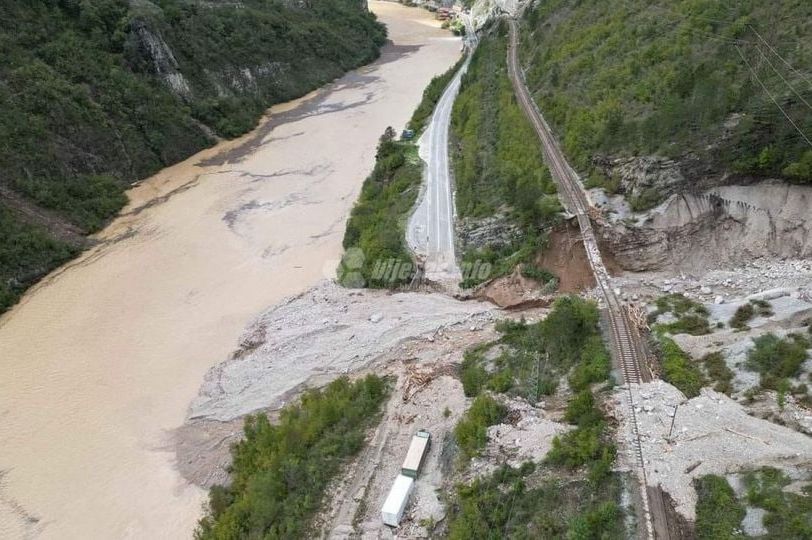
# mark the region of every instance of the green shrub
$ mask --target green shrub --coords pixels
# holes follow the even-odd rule
[[[464,416],[455,427],[454,434],[458,445],[462,453],[463,459],[469,459],[477,454],[487,444],[487,428],[502,421],[508,412],[504,406],[489,395],[478,395]]]
[[[783,339],[771,334],[767,334],[754,339],[755,347],[748,352],[747,366],[751,369],[761,373],[761,387],[776,389],[780,380],[790,377],[795,377],[799,375],[801,366],[807,357],[807,350],[811,344],[806,338],[797,334],[793,334]]]
[[[208,513],[201,519],[195,535],[199,539],[254,538],[289,538],[310,536],[310,522],[319,508],[329,482],[340,473],[345,462],[362,448],[366,430],[379,419],[380,408],[388,393],[388,385],[384,379],[370,375],[353,383],[344,377],[333,382],[323,390],[308,390],[302,397],[300,403],[286,406],[282,411],[278,425],[272,425],[265,414],[249,415],[245,423],[245,438],[232,447],[231,485],[227,487],[217,486],[211,489]]]
[[[812,538],[812,489],[807,487],[805,495],[784,491],[784,488],[792,482],[784,472],[774,468],[766,467],[755,471],[751,471],[746,474],[744,480],[747,491],[746,498],[750,505],[764,509],[768,512],[763,521],[768,530],[767,538],[796,539]]]
[[[671,313],[677,320],[670,323],[658,324],[656,329],[673,334],[705,335],[711,332],[708,320],[709,312],[704,306],[680,294],[673,293],[659,298],[656,302],[656,310],[649,315],[649,322],[655,322],[661,314]]]
[[[713,352],[705,355],[701,360],[705,368],[705,370],[710,380],[715,381],[714,389],[719,392],[722,392],[729,395],[733,392],[732,382],[735,376],[733,372],[726,364],[723,353],[719,352]]]
[[[753,305],[747,302],[738,308],[729,322],[731,327],[741,330],[747,329],[749,321],[755,317],[755,309]]]
[[[663,378],[678,389],[689,398],[699,395],[701,389],[706,383],[705,379],[695,363],[671,338],[660,335],[657,337],[660,353],[660,359],[663,372]]]
[[[619,505],[621,484],[616,477],[607,477],[599,485],[568,477],[559,479],[554,471],[542,470],[537,473],[535,464],[529,462],[516,469],[504,465],[492,474],[475,480],[469,485],[459,485],[449,506],[448,538],[456,540],[518,538],[614,539],[628,537],[624,527],[624,514]]]
[[[724,477],[713,475],[706,475],[695,481],[698,499],[696,507],[696,530],[699,540],[725,540],[739,537],[738,531],[742,520],[745,515],[745,509],[737,500],[734,492]]]

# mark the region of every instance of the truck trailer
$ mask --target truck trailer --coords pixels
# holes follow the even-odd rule
[[[394,527],[398,526],[408,503],[409,498],[414,486],[414,479],[403,475],[398,475],[385,501],[381,511],[382,520],[384,524]]]
[[[413,436],[405,459],[401,469],[401,474],[413,478],[417,478],[421,467],[430,446],[430,433],[424,430],[420,430]]]

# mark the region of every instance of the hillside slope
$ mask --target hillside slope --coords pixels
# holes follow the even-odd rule
[[[689,188],[773,178],[804,183],[812,182],[812,18],[812,3],[797,0],[720,2],[708,0],[609,0],[603,1],[545,0],[524,11],[521,56],[529,86],[541,110],[561,137],[566,152],[576,168],[594,184],[625,193],[635,209],[652,207],[666,196]]]
[[[376,57],[385,39],[385,30],[358,0],[321,0],[315,3],[272,0],[244,0],[240,2],[192,2],[181,0],[34,0],[8,0],[0,6],[0,190],[0,313],[28,286],[81,248],[83,235],[97,230],[123,206],[125,186],[212,144],[216,137],[234,137],[251,129],[267,106],[297,97]]]

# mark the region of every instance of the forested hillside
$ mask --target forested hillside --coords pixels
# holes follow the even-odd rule
[[[386,32],[358,0],[320,0],[316,2],[292,2],[277,0],[244,0],[240,2],[195,2],[182,0],[8,0],[0,3],[0,224],[0,312],[12,304],[26,287],[82,247],[82,235],[97,230],[125,204],[125,186],[214,143],[214,136],[233,137],[252,128],[265,107],[303,94],[353,68],[376,58]],[[76,231],[66,236],[55,229]]]
[[[555,221],[561,209],[556,196],[556,188],[549,171],[544,164],[538,140],[532,127],[517,103],[507,72],[507,25],[501,22],[486,31],[473,55],[469,70],[463,78],[460,92],[454,107],[452,119],[452,151],[458,215],[475,230],[483,231],[482,220],[504,215],[505,227],[516,232],[509,241],[495,230],[481,235],[497,237],[481,245],[465,241],[461,247],[464,262],[486,261],[493,265],[495,271],[486,277],[509,273],[520,263],[530,263],[544,243],[543,229]],[[473,286],[480,280],[466,280],[464,286]],[[534,275],[546,280],[551,276]]]
[[[806,183],[812,182],[812,39],[812,3],[800,0],[759,1],[679,0],[608,0],[602,1],[546,0],[525,11],[523,20],[521,58],[529,85],[541,109],[560,136],[573,165],[597,184],[624,191],[637,208],[649,207],[669,193],[697,183],[712,184],[726,181],[777,178]],[[661,162],[658,167],[672,167],[678,181],[637,189],[619,176],[618,159],[644,156],[673,159],[677,164]]]

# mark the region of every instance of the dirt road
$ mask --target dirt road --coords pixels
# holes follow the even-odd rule
[[[228,357],[243,329],[258,313],[284,297],[306,289],[332,271],[340,254],[344,223],[364,179],[372,167],[378,138],[387,126],[403,127],[430,79],[448,69],[460,56],[460,40],[440,29],[429,13],[387,2],[369,2],[389,29],[391,40],[380,60],[301,100],[274,108],[270,118],[250,135],[212,148],[147,180],[129,192],[130,203],[123,215],[98,236],[100,244],[77,260],[49,276],[0,321],[0,538],[189,538],[203,503],[204,491],[183,481],[176,467],[171,434],[182,422],[208,368]]]

